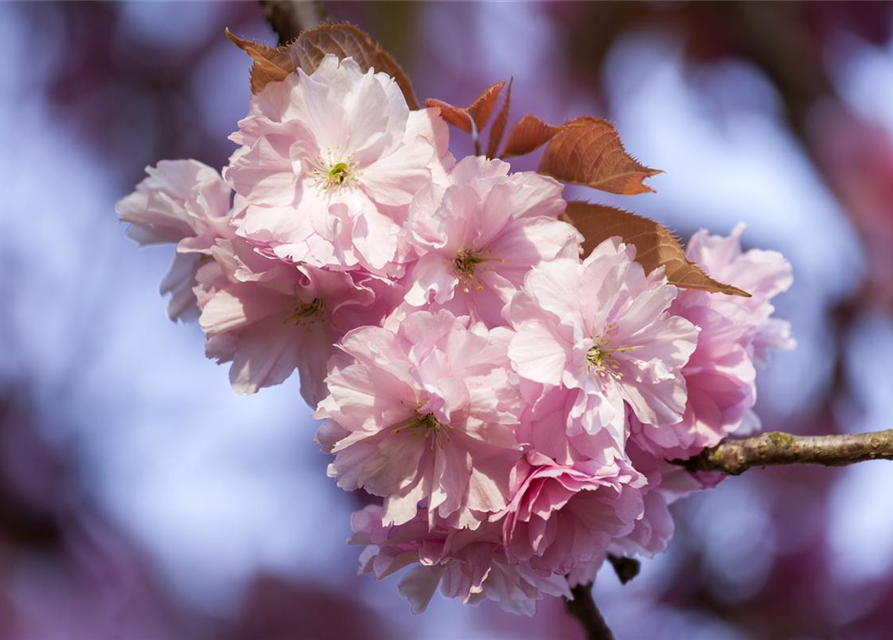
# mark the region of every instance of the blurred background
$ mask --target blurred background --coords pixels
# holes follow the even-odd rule
[[[171,324],[157,290],[172,255],[170,247],[138,251],[115,218],[114,205],[161,158],[194,158],[220,168],[234,148],[226,138],[247,110],[249,59],[224,38],[224,28],[271,45],[276,41],[256,3],[51,3],[0,3],[0,38],[5,51],[0,78],[0,638],[30,640],[356,638],[581,638],[559,601],[546,601],[532,621],[503,613],[490,602],[474,608],[436,598],[426,614],[413,617],[391,581],[354,576],[359,550],[345,545],[355,500],[324,477],[327,460],[312,443],[315,427],[293,380],[252,397],[237,397],[229,388],[226,370],[204,359],[199,327]],[[630,153],[666,173],[649,181],[658,193],[625,199],[574,188],[570,195],[624,206],[667,223],[685,238],[702,225],[725,235],[739,220],[746,223],[745,245],[781,250],[794,265],[795,286],[778,300],[778,314],[791,320],[800,347],[777,357],[761,374],[758,410],[766,427],[801,433],[833,433],[890,428],[893,410],[893,5],[881,2],[763,3],[431,3],[324,2],[327,15],[357,23],[382,42],[412,76],[418,95],[466,105],[486,85],[514,75],[513,121],[529,110],[554,123],[587,113],[614,119]],[[644,563],[640,577],[622,587],[608,568],[599,575],[595,595],[620,639],[883,639],[893,637],[893,463],[871,462],[851,467],[755,470],[674,506],[678,532],[667,554]],[[462,133],[453,133],[457,154],[471,148]]]

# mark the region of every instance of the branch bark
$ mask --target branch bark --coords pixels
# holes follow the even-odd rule
[[[323,21],[323,12],[321,2],[317,0],[259,0],[263,8],[265,17],[278,37],[279,45],[285,45],[297,38],[301,31],[318,26]]]
[[[594,600],[592,593],[592,582],[582,585],[577,585],[571,589],[574,599],[565,601],[566,610],[579,621],[585,632],[587,640],[616,640],[614,636],[600,612]]]
[[[874,459],[893,460],[893,429],[869,433],[821,436],[798,436],[781,432],[772,432],[749,438],[725,441],[714,447],[706,449],[691,459],[674,461],[691,471],[716,471],[731,475],[739,475],[751,468],[773,465],[804,464],[816,464],[828,466],[842,466]]]

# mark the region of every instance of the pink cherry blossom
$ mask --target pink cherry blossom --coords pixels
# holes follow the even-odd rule
[[[756,373],[754,362],[764,362],[770,350],[794,348],[788,323],[772,316],[774,309],[770,299],[790,287],[792,279],[790,264],[777,252],[753,249],[743,253],[739,244],[744,227],[739,224],[729,237],[712,236],[701,230],[693,236],[687,247],[688,257],[699,264],[715,278],[731,283],[751,293],[750,298],[686,290],[681,291],[671,307],[672,312],[691,321],[701,329],[697,349],[682,370],[688,390],[688,401],[682,421],[672,424],[631,421],[633,435],[642,447],[657,455],[672,458],[688,458],[705,447],[714,446],[730,433],[746,433],[757,427],[759,422],[752,410],[756,399]]]
[[[562,186],[553,180],[531,172],[508,174],[508,165],[504,162],[469,156],[457,164],[450,175],[451,184],[441,193],[438,185],[432,185],[414,199],[410,211],[409,227],[421,257],[407,277],[407,302],[415,307],[448,308],[457,315],[468,315],[492,327],[504,324],[502,312],[520,286],[530,268],[543,260],[578,257],[582,238],[573,226],[555,219],[566,206],[561,197]]]
[[[652,557],[665,551],[675,531],[675,526],[669,506],[677,500],[707,487],[696,474],[691,474],[683,467],[640,449],[632,439],[626,449],[626,462],[647,479],[647,483],[638,488],[642,501],[642,517],[636,520],[633,528],[625,535],[613,538],[607,551],[616,556],[639,556]],[[571,587],[592,582],[605,559],[598,557],[591,561],[577,563],[568,574],[568,581]]]
[[[558,464],[541,453],[530,451],[513,469],[511,482],[512,498],[505,511],[494,515],[493,520],[503,517],[503,538],[510,561],[524,563],[544,575],[555,573],[565,575],[577,564],[604,559],[611,539],[629,534],[642,514],[642,498],[639,490],[646,482],[630,465],[621,460],[580,462],[570,466]]]
[[[597,462],[611,465],[615,459],[624,457],[623,448],[608,431],[603,429],[591,434],[580,428],[569,429],[567,423],[575,421],[570,416],[577,401],[577,390],[563,387],[549,387],[522,379],[520,385],[524,407],[515,436],[523,447],[547,456],[559,464],[570,466],[578,462]]]
[[[240,130],[230,138],[240,146],[223,175],[245,202],[236,215],[239,233],[281,258],[339,270],[363,268],[378,274],[392,273],[407,258],[402,229],[412,197],[433,180],[441,179],[453,161],[447,149],[449,131],[434,109],[410,111],[397,83],[384,73],[363,72],[351,57],[340,61],[333,55],[327,55],[311,76],[300,70],[281,82],[272,82],[252,98],[251,114],[239,123]]]
[[[507,311],[516,332],[508,351],[513,366],[523,378],[549,386],[574,390],[574,405],[568,413],[567,428],[572,432],[582,429],[591,434],[606,428],[622,449],[626,439],[626,402],[641,420],[651,423],[672,423],[680,421],[686,404],[685,381],[679,373],[696,347],[697,328],[687,320],[669,315],[668,309],[677,292],[659,272],[646,276],[641,266],[634,261],[635,248],[612,238],[598,245],[584,262],[562,259],[541,263],[531,270]]]
[[[685,379],[688,395],[686,407],[682,420],[671,424],[659,422],[655,424],[646,423],[632,416],[630,420],[631,432],[640,445],[653,453],[670,458],[688,458],[705,447],[715,445],[725,436],[738,430],[747,418],[756,398],[756,372],[746,346],[740,339],[743,329],[742,325],[711,308],[698,306],[686,308],[680,303],[671,308],[701,328],[697,349],[681,372]]]
[[[681,289],[669,284],[662,268],[646,275],[633,246],[611,237],[581,260],[582,235],[559,218],[566,208],[562,183],[534,172],[512,172],[509,163],[483,157],[452,158],[448,128],[438,109],[410,110],[395,79],[329,53],[309,75],[301,69],[251,96],[250,111],[230,138],[238,147],[221,175],[195,160],[161,162],[116,208],[131,237],[141,244],[174,243],[178,254],[162,285],[172,319],[199,318],[208,357],[229,364],[230,385],[239,393],[252,393],[299,373],[302,396],[322,421],[315,440],[331,459],[326,472],[344,491],[362,490],[383,502],[353,513],[351,544],[363,546],[359,571],[381,578],[403,571],[398,587],[416,614],[425,610],[436,591],[471,605],[490,598],[506,611],[530,615],[545,595],[572,597],[571,587],[591,582],[610,554],[650,557],[665,550],[674,533],[673,501],[719,482],[719,474],[690,473],[677,461],[756,425],[756,367],[772,350],[793,348],[789,323],[774,317],[773,298],[792,285],[791,267],[776,251],[741,250],[742,225],[725,238],[700,231],[688,242],[687,255],[713,277],[751,292],[748,298]]]
[[[756,362],[766,362],[770,350],[791,350],[797,345],[791,336],[789,322],[773,317],[774,307],[770,302],[772,298],[790,288],[793,282],[791,265],[779,252],[759,249],[741,250],[740,239],[746,227],[739,223],[729,236],[710,235],[706,230],[700,230],[692,236],[687,245],[687,256],[702,267],[715,278],[724,282],[731,282],[751,294],[750,298],[711,295],[702,292],[688,291],[680,303],[690,308],[699,304],[711,307],[740,323],[749,342],[748,352]],[[709,298],[709,306],[704,298]]]
[[[157,166],[146,168],[148,176],[137,185],[136,191],[118,202],[116,208],[121,220],[131,224],[126,234],[143,246],[153,244],[172,243],[177,245],[177,253],[170,271],[161,283],[161,294],[171,294],[168,312],[172,320],[195,320],[198,316],[195,297],[192,290],[195,285],[195,274],[202,261],[202,254],[209,254],[217,238],[227,238],[233,235],[229,225],[231,191],[217,171],[195,160],[160,161]]]
[[[520,403],[506,355],[507,330],[488,330],[481,325],[469,326],[468,318],[457,318],[447,311],[433,312],[418,311],[390,327],[365,327],[349,332],[338,346],[357,361],[330,374],[327,380],[330,395],[321,402],[315,417],[326,419],[317,437],[325,452],[336,454],[328,472],[345,491],[361,488],[384,499],[385,523],[402,524],[414,518],[419,502],[426,500],[430,515],[444,518],[455,526],[477,527],[488,513],[504,509],[510,470],[520,454],[512,429],[517,420]]]
[[[500,523],[484,523],[475,530],[454,529],[437,518],[433,527],[429,527],[427,514],[422,513],[403,525],[382,525],[382,507],[369,506],[354,513],[351,520],[354,533],[349,542],[356,545],[366,545],[360,559],[360,574],[373,573],[379,580],[407,567],[412,567],[403,576],[399,584],[400,593],[410,601],[413,613],[423,613],[439,586],[443,596],[474,605],[485,599],[495,600],[504,611],[532,616],[535,612],[536,604],[545,595],[572,597],[566,579],[561,575],[542,576],[527,567],[509,562],[500,539]]]
[[[379,322],[385,311],[382,292],[388,285],[370,276],[340,272],[330,272],[305,265],[292,265],[267,259],[252,252],[236,239],[230,246],[237,248],[229,254],[218,252],[217,260],[200,268],[197,294],[201,311],[200,324],[206,335],[208,355],[222,362],[232,361],[230,379],[234,390],[240,393],[255,393],[259,388],[281,383],[296,369],[300,371],[302,396],[312,408],[325,394],[324,381],[329,360],[335,350],[333,344],[351,328]]]
[[[703,488],[702,484],[682,467],[640,449],[633,441],[627,445],[627,453],[630,464],[647,479],[647,484],[640,489],[643,499],[643,517],[637,521],[634,528],[626,535],[612,541],[610,551],[619,555],[640,555],[651,557],[666,550],[675,530],[673,519],[668,507],[675,501]]]

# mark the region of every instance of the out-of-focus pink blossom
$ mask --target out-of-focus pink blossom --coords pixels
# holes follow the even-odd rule
[[[686,402],[685,381],[679,373],[696,347],[697,328],[685,319],[669,315],[668,309],[676,294],[676,288],[668,284],[662,274],[645,275],[643,268],[634,261],[635,249],[612,237],[599,245],[584,262],[562,259],[540,263],[525,279],[522,291],[514,298],[507,312],[517,333],[511,340],[509,356],[515,369],[523,378],[549,386],[574,390],[574,405],[568,413],[567,426],[571,432],[608,430],[622,449],[626,436],[626,402],[643,422],[672,423],[680,421]]]
[[[544,575],[555,573],[565,575],[578,563],[597,561],[605,558],[611,539],[629,534],[642,514],[642,498],[639,490],[646,480],[630,465],[621,460],[579,462],[572,466],[556,464],[551,458],[530,450],[513,470],[511,481],[512,499],[504,511],[493,516],[493,521],[503,517],[503,538],[510,561],[524,563]]]
[[[517,291],[530,268],[544,259],[578,258],[582,237],[572,226],[556,219],[566,206],[561,197],[562,186],[554,180],[529,172],[509,174],[509,164],[500,161],[471,156],[464,159],[456,165],[450,175],[450,185],[444,190],[434,183],[415,198],[410,209],[409,226],[414,244],[421,257],[407,276],[407,302],[413,306],[432,309],[447,308],[457,315],[468,315],[492,327],[506,324],[501,313]]]
[[[341,270],[362,268],[380,275],[398,272],[408,253],[402,228],[413,195],[433,181],[441,179],[453,161],[447,149],[449,131],[434,109],[410,111],[398,84],[384,73],[362,72],[354,60],[327,55],[309,77],[301,70],[281,82],[272,82],[252,98],[250,115],[239,123],[239,131],[230,138],[240,145],[223,174],[243,201],[236,215],[239,234],[282,259]]]
[[[172,320],[194,320],[199,316],[193,289],[196,283],[195,274],[202,262],[202,254],[209,255],[218,238],[229,238],[234,234],[229,226],[231,191],[217,171],[195,160],[160,161],[157,166],[147,168],[148,177],[138,184],[135,192],[118,201],[116,208],[121,220],[131,224],[126,234],[143,246],[153,244],[172,243],[177,245],[177,253],[170,271],[161,283],[161,293],[171,295],[168,312]]]
[[[535,612],[536,603],[546,595],[571,597],[566,578],[561,575],[543,576],[527,567],[509,562],[501,539],[499,523],[484,523],[475,530],[451,528],[437,518],[433,527],[429,525],[429,518],[421,513],[409,522],[398,526],[382,525],[382,507],[369,506],[354,513],[351,520],[354,533],[350,540],[351,544],[367,546],[361,555],[359,573],[373,573],[377,579],[382,579],[406,567],[413,567],[404,574],[399,584],[400,593],[410,601],[413,613],[424,612],[438,587],[445,597],[459,599],[465,603],[476,604],[485,599],[495,600],[504,611],[532,616]]]
[[[477,527],[487,514],[505,508],[510,471],[520,454],[512,428],[517,422],[521,404],[506,356],[508,333],[505,329],[488,330],[481,325],[469,326],[468,318],[457,318],[445,310],[435,313],[420,311],[411,314],[393,328],[366,327],[349,332],[338,346],[357,361],[334,372],[326,379],[330,395],[321,402],[315,417],[326,419],[317,437],[325,452],[336,454],[328,472],[345,491],[360,488],[383,498],[385,523],[402,524],[415,517],[418,503],[426,499],[430,517],[438,516],[458,527]]]

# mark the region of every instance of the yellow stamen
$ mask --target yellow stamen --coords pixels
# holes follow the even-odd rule
[[[619,363],[613,354],[627,352],[631,352],[639,348],[634,346],[610,348],[610,338],[609,334],[615,329],[611,323],[607,328],[605,335],[598,338],[586,354],[587,363],[590,370],[601,376],[607,375],[619,379],[623,376],[619,369]]]
[[[455,257],[453,261],[455,269],[458,273],[467,277],[472,277],[476,266],[486,261],[480,254],[469,249],[462,249]]]
[[[308,159],[307,163],[311,169],[309,174],[324,191],[335,190],[343,188],[353,188],[357,185],[361,172],[357,170],[359,163],[353,160],[353,154],[344,156],[338,147],[334,149],[328,148],[315,159]]]

